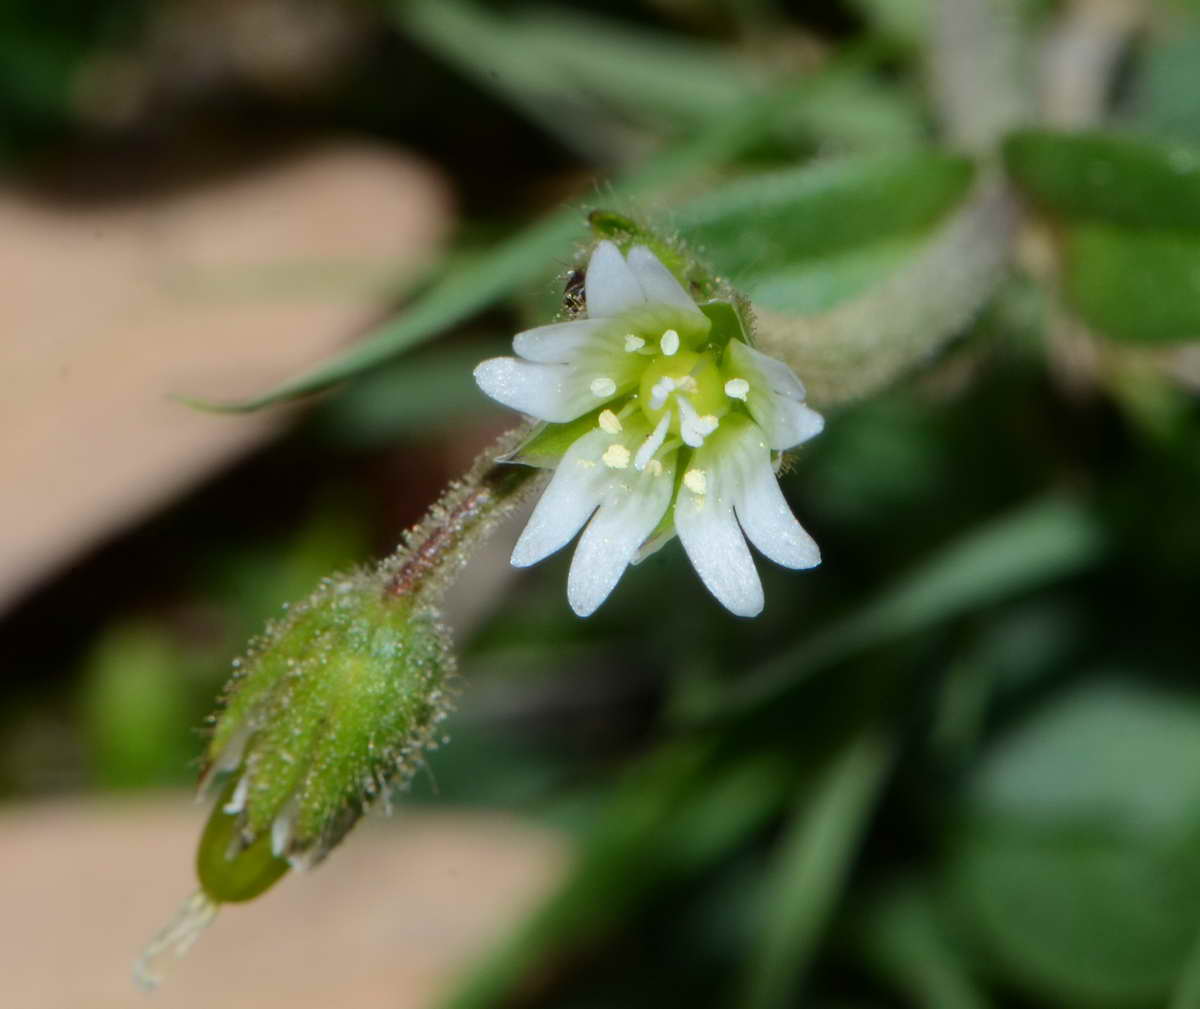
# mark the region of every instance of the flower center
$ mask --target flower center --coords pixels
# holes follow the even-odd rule
[[[696,447],[717,428],[720,418],[728,412],[730,406],[721,374],[714,355],[708,352],[677,351],[657,357],[644,369],[639,390],[639,403],[648,422],[656,429],[668,417],[664,434],[668,431],[681,437],[686,444]]]

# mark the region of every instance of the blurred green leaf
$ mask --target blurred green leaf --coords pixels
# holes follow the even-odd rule
[[[108,0],[102,3],[48,3],[44,0],[6,0],[0,7],[0,152],[30,144],[40,144],[65,131],[78,114],[77,89],[81,73],[100,52],[129,49],[141,33],[147,5],[145,0]]]
[[[564,883],[498,948],[464,979],[464,983],[438,1004],[444,1009],[491,1009],[515,991],[531,970],[602,936],[664,886],[710,866],[713,860],[726,854],[777,809],[794,775],[774,754],[758,754],[735,761],[724,759],[710,738],[665,744],[631,770],[606,805]]]
[[[850,0],[850,5],[859,11],[879,30],[900,40],[914,48],[918,48],[926,41],[931,17],[930,0]]]
[[[617,20],[544,6],[503,18],[478,5],[457,0],[410,0],[394,7],[399,24],[489,90],[504,97],[550,133],[587,155],[609,162],[629,141],[620,128],[626,122],[659,133],[673,134],[707,126],[750,100],[782,87],[795,91],[786,113],[772,137],[786,147],[865,146],[892,149],[917,143],[925,130],[916,103],[853,67],[833,66],[808,74],[763,69],[760,61],[741,60],[735,47],[660,31],[651,31]]]
[[[256,538],[252,543],[242,542],[206,554],[205,559],[212,591],[236,614],[244,634],[256,633],[267,620],[279,616],[281,601],[303,598],[329,572],[359,563],[369,550],[370,541],[360,502],[338,490],[316,502],[311,514],[301,526],[282,539]]]
[[[253,399],[230,403],[218,403],[191,397],[179,398],[195,408],[223,412],[250,412],[326,389],[332,385],[368,371],[404,351],[423,342],[508,295],[521,285],[532,282],[550,263],[557,262],[573,240],[583,235],[584,221],[575,206],[565,207],[485,252],[472,257],[457,257],[450,268],[396,318],[380,327],[339,356]],[[787,101],[787,95],[771,95],[742,107],[676,147],[668,148],[648,161],[633,176],[614,187],[613,200],[672,184],[713,166],[724,163],[764,133]]]
[[[191,706],[184,671],[185,657],[165,630],[147,623],[126,623],[113,626],[97,641],[85,665],[81,713],[98,781],[107,788],[134,788],[177,784],[189,778],[193,755],[188,732]]]
[[[758,62],[746,60],[732,47],[635,29],[614,21],[546,8],[518,20],[515,37],[538,48],[540,60],[560,65],[564,87],[578,86],[595,96],[602,108],[617,108],[626,118],[656,130],[678,131],[682,126],[700,127],[755,96],[780,87],[792,87],[795,96],[772,137],[790,149],[806,144],[896,149],[918,143],[924,132],[918,108],[897,89],[883,87],[859,69],[838,64],[807,74],[764,71]]]
[[[767,873],[764,888],[764,930],[752,949],[741,1005],[753,1009],[792,1006],[856,855],[890,758],[891,746],[872,731],[855,738],[836,755],[801,804],[781,844],[775,866]]]
[[[315,392],[370,370],[403,351],[424,342],[445,329],[507,295],[517,285],[531,280],[582,231],[578,216],[573,207],[537,223],[483,255],[459,260],[396,318],[377,329],[342,354],[254,399],[232,403],[217,403],[186,397],[183,401],[197,408],[225,412],[249,412]]]
[[[1193,699],[1102,679],[1070,693],[1039,712],[998,743],[975,777],[971,794],[972,808],[977,814],[1019,818],[1023,823],[1058,824],[1064,821],[1103,824],[1106,829],[1158,837],[1190,831],[1200,820],[1200,706]]]
[[[403,31],[440,55],[483,88],[507,100],[538,125],[585,155],[603,156],[606,137],[581,94],[555,63],[546,59],[538,42],[516,27],[513,22],[477,4],[450,0],[405,0],[391,4],[393,18]]]
[[[1148,849],[1128,839],[1095,834],[1031,835],[993,827],[973,834],[960,851],[952,876],[956,895],[984,951],[1013,982],[1058,1005],[1077,1006],[1132,1007],[1161,1005],[1170,991],[1194,942],[1200,911],[1200,876],[1194,851]]]
[[[1004,516],[970,531],[884,590],[871,601],[729,685],[693,715],[725,715],[766,702],[816,672],[899,637],[928,629],[970,611],[1032,590],[1048,582],[1073,574],[1095,562],[1104,551],[1104,537],[1093,516],[1079,503],[1058,495],[1033,501]]]
[[[877,970],[908,996],[909,1003],[919,1009],[985,1009],[989,1004],[969,975],[961,954],[949,937],[923,881],[905,880],[892,886],[872,901],[859,927],[859,940],[866,954]]]
[[[1139,128],[1167,138],[1176,138],[1191,142],[1200,141],[1200,27],[1195,20],[1197,12],[1193,10],[1191,19],[1184,21],[1165,21],[1145,39],[1131,90],[1130,111],[1133,121]]]
[[[1129,1007],[1162,1004],[1191,953],[1200,920],[1200,707],[1193,699],[1100,679],[1061,697],[1001,741],[982,765],[971,790],[966,827],[952,862],[951,882],[956,903],[986,954],[1016,982],[1060,1004]]]
[[[923,231],[909,234],[913,240],[905,252],[889,257],[887,248],[872,260],[849,260],[855,269],[829,286],[833,292],[855,292],[819,312],[782,311],[758,299],[756,315],[758,341],[763,350],[788,364],[804,379],[810,401],[820,410],[874,394],[909,372],[925,364],[973,319],[1003,281],[1011,254],[1015,217],[1012,200],[993,172],[987,172],[952,211]],[[745,283],[753,296],[757,293],[753,276]],[[864,267],[878,268],[877,276]]]
[[[928,127],[924,110],[915,96],[851,65],[836,65],[806,78],[801,84],[791,115],[772,136],[776,141],[794,148],[797,139],[807,140],[818,152],[833,150],[895,151],[916,147],[928,140]]]
[[[765,270],[755,279],[745,281],[745,290],[755,304],[782,312],[809,315],[817,314],[857,295],[892,272],[917,252],[921,244],[921,238],[905,236],[877,241],[859,248],[838,252],[771,270]]]
[[[918,251],[927,228],[961,200],[974,174],[969,160],[931,151],[912,154],[837,158],[782,172],[749,176],[718,189],[683,208],[674,221],[683,237],[691,242],[759,307],[803,315],[817,314],[855,296],[888,275]]]
[[[1200,1005],[1200,940],[1193,947],[1190,955],[1172,993],[1171,998],[1168,1004],[1168,1009],[1197,1009]]]
[[[749,286],[798,263],[924,230],[961,200],[973,177],[971,162],[963,158],[930,150],[911,154],[857,156],[824,160],[813,165],[766,174],[751,175],[720,188],[691,203],[676,214],[673,222],[680,232],[737,285]]]
[[[1038,129],[1020,131],[1009,138],[1004,147],[1005,163],[1014,179],[1033,201],[1047,210],[1070,219],[1102,221],[1131,227],[1194,230],[1200,228],[1200,147],[1164,143],[1100,132],[1066,133]]]
[[[384,445],[403,435],[423,431],[440,424],[460,423],[469,414],[494,412],[491,403],[479,395],[472,376],[473,369],[481,360],[509,352],[508,344],[479,342],[461,346],[438,346],[430,353],[422,354],[379,368],[361,377],[322,406],[312,420],[323,439],[357,447],[372,447]]]
[[[1030,688],[1034,683],[1061,670],[1081,644],[1087,617],[1075,607],[1062,601],[1036,598],[1009,607],[984,623],[958,652],[943,682],[930,740],[943,761],[953,765],[973,758],[995,701]]]
[[[1136,231],[1101,225],[1081,225],[1068,231],[1064,244],[1064,286],[1066,295],[1083,320],[1103,334],[1119,340],[1143,343],[1179,342],[1200,339],[1200,235],[1162,231]]]
[[[546,6],[520,15],[513,23],[512,37],[528,49],[542,65],[555,65],[563,82],[580,86],[600,99],[640,117],[658,119],[660,124],[678,129],[682,123],[702,124],[730,111],[765,88],[769,78],[749,64],[739,64],[731,47],[663,32],[649,31],[611,20]]]

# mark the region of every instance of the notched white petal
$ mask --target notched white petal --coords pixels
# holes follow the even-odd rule
[[[585,347],[596,339],[599,333],[608,323],[603,319],[581,319],[542,326],[518,333],[513,340],[513,350],[521,357],[531,362],[565,364],[574,361]]]
[[[805,391],[801,382],[787,365],[739,341],[730,341],[727,353],[728,366],[747,382],[745,401],[751,415],[766,435],[770,449],[781,451],[793,448],[819,433],[823,427],[823,418],[804,403]]]
[[[771,448],[776,451],[783,451],[797,446],[820,434],[824,426],[824,419],[821,415],[806,405],[785,397],[775,397],[773,404],[773,416],[769,440]]]
[[[602,501],[609,474],[601,461],[601,456],[611,441],[603,432],[596,431],[579,438],[565,453],[513,550],[510,562],[517,567],[525,567],[539,562],[563,547],[574,537]]]
[[[589,320],[614,316],[644,302],[645,298],[641,286],[631,268],[613,242],[605,240],[597,244],[586,268],[585,289]]]
[[[739,434],[737,442],[727,446],[729,482],[736,515],[750,542],[767,558],[785,567],[796,569],[816,567],[821,559],[818,546],[794,517],[780,488],[770,460],[770,453],[761,435],[751,426]]]
[[[806,393],[803,384],[787,364],[738,340],[735,350],[747,364],[762,374],[771,390],[781,395],[785,395],[798,400],[804,400]]]
[[[603,502],[581,537],[573,558],[568,579],[568,600],[573,610],[583,618],[595,611],[610,594],[644,542],[658,524],[670,503],[674,477],[673,462],[655,473],[630,471],[628,478],[615,480],[610,484]]]
[[[628,264],[636,277],[647,302],[670,305],[698,315],[702,314],[693,299],[685,290],[675,277],[650,249],[644,246],[636,246],[628,253]]]
[[[568,365],[536,363],[517,358],[503,357],[486,360],[479,364],[473,373],[481,391],[502,404],[542,420],[557,423],[565,423],[596,407],[596,397],[591,394],[587,381],[579,378]]]
[[[681,484],[674,512],[676,531],[691,563],[705,586],[717,600],[735,615],[749,617],[758,615],[763,609],[764,601],[761,583],[741,530],[735,518],[732,503],[725,499],[719,476],[710,469],[706,475],[704,494],[698,494],[689,486]],[[707,462],[697,453],[696,463]]]

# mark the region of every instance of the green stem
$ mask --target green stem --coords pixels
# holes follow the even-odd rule
[[[478,457],[467,474],[448,488],[416,527],[407,533],[401,547],[380,565],[387,596],[400,599],[436,602],[466,563],[474,547],[489,534],[496,524],[513,511],[539,487],[547,474],[546,470],[501,461],[527,438],[535,425],[525,424],[507,433]]]

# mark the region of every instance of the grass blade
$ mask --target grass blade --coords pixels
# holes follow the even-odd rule
[[[742,1009],[778,1009],[795,1004],[797,989],[815,952],[847,877],[889,763],[891,747],[873,731],[853,739],[836,757],[794,818],[764,891],[769,901],[764,935],[753,954],[741,1003]]]

